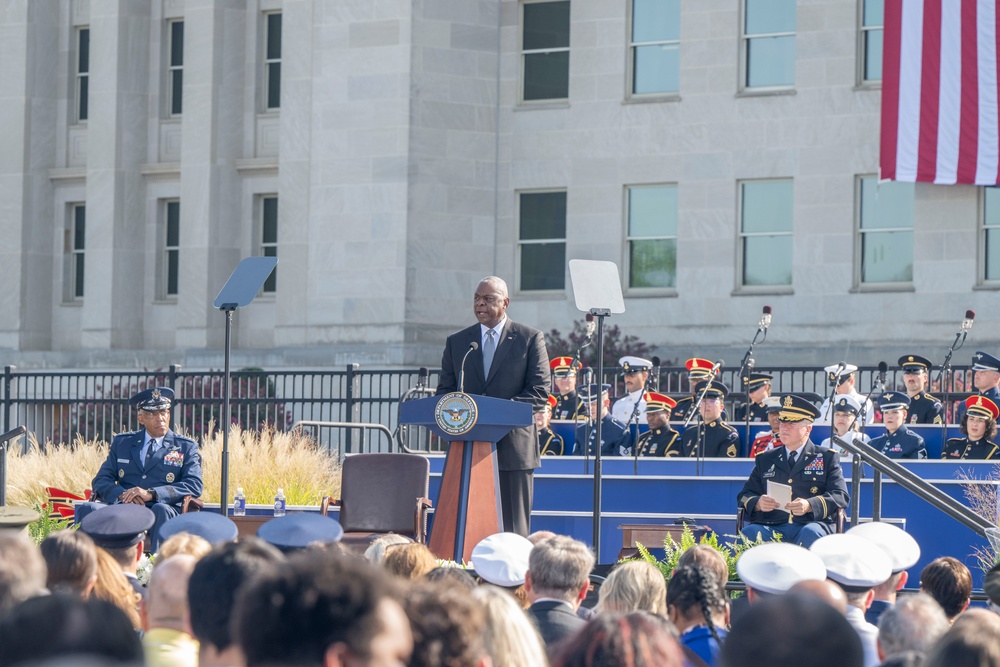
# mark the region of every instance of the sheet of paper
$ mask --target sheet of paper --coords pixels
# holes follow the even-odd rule
[[[768,480],[767,485],[767,495],[777,501],[784,512],[783,508],[792,501],[792,490],[790,485],[783,484]]]

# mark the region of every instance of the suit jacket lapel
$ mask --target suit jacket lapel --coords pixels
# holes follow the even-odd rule
[[[470,342],[475,342],[479,347],[470,354],[466,364],[466,374],[473,373],[472,377],[477,378],[480,386],[485,386],[485,375],[483,367],[482,338],[482,332],[481,325],[477,323],[470,332],[466,348]],[[465,384],[472,384],[468,382]]]
[[[513,343],[516,334],[511,327],[512,322],[508,316],[500,336],[489,375],[485,382],[489,383],[492,380],[498,369],[502,364],[505,358],[509,353]]]
[[[147,436],[144,428],[138,434],[133,436],[133,441],[129,453],[130,460],[135,461],[139,469],[143,470],[144,466],[144,462],[141,457],[142,447]]]

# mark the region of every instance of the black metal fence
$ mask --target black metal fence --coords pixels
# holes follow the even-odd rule
[[[328,450],[344,453],[363,451],[392,451],[398,446],[384,435],[362,427],[332,426],[323,423],[382,424],[394,433],[397,427],[397,410],[399,402],[432,394],[438,378],[438,370],[363,370],[355,363],[338,370],[269,371],[261,369],[243,369],[231,372],[231,414],[223,418],[223,371],[186,371],[175,365],[165,370],[56,372],[52,371],[19,371],[13,366],[5,367],[2,388],[4,431],[24,424],[40,443],[68,443],[78,440],[110,440],[113,434],[137,429],[134,410],[129,407],[128,399],[140,390],[155,386],[172,387],[176,396],[172,419],[173,428],[197,438],[206,435],[226,421],[256,430],[267,425],[283,431],[298,425]],[[774,375],[773,393],[810,393],[822,397],[830,392],[824,370],[811,367],[783,367],[766,369]],[[663,393],[682,395],[688,392],[686,369],[681,367],[661,367],[654,377]],[[952,405],[973,389],[968,367],[956,367],[945,379]],[[436,443],[424,433],[406,432],[398,437],[411,449],[435,449]],[[864,394],[874,386],[878,370],[872,366],[859,369],[856,388]],[[606,369],[604,381],[612,385],[614,396],[625,392],[616,369]],[[719,378],[731,388],[741,387],[737,369],[722,369]],[[904,389],[901,372],[889,371],[886,383],[891,388]],[[734,393],[729,398],[730,407],[741,401],[743,394]],[[943,399],[940,383],[935,382],[931,392]],[[586,382],[586,371],[578,382]]]

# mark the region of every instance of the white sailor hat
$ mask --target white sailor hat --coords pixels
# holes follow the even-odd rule
[[[892,572],[894,574],[907,570],[915,565],[920,557],[920,546],[912,536],[897,526],[883,522],[874,521],[859,524],[846,532],[850,535],[857,535],[872,541],[883,549],[889,558]]]
[[[837,395],[832,409],[837,412],[844,412],[851,413],[855,415],[859,414],[861,410],[861,403],[853,395],[847,394]]]
[[[854,373],[858,370],[858,366],[851,364],[835,364],[830,366],[825,367],[824,370],[827,374],[830,386],[836,386],[846,381]]]
[[[819,556],[800,546],[788,543],[770,542],[749,549],[742,554],[736,564],[738,576],[750,588],[761,593],[782,594],[801,581],[810,580],[823,581],[827,575],[826,568]]]
[[[891,561],[885,551],[874,542],[863,537],[844,533],[827,535],[820,538],[813,543],[810,550],[821,558],[827,570],[827,577],[837,583],[847,592],[863,592],[885,582],[892,574]]]
[[[492,535],[478,542],[471,553],[472,565],[477,575],[487,582],[502,587],[515,587],[524,584],[528,569],[529,557],[533,545],[528,539],[517,534],[504,532]]]
[[[768,396],[761,401],[761,404],[765,407],[768,412],[780,412],[781,408],[781,402],[779,396]]]
[[[649,371],[653,365],[651,361],[633,356],[624,356],[619,359],[619,364],[622,368],[624,373],[627,374]]]

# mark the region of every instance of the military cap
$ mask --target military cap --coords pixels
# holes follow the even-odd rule
[[[492,535],[478,542],[471,553],[471,561],[476,574],[488,583],[503,587],[515,587],[524,584],[529,562],[529,555],[534,545],[526,538],[514,533],[505,532]]]
[[[884,583],[892,575],[892,570],[890,558],[883,549],[874,542],[861,536],[843,533],[826,535],[818,539],[811,545],[810,550],[821,558],[827,570],[827,577],[835,582],[848,592],[862,592]]]
[[[781,402],[779,397],[775,396],[769,396],[764,398],[761,403],[766,409],[769,413],[774,412],[780,412],[781,408]]]
[[[773,375],[766,373],[751,373],[743,378],[744,385],[748,391],[754,391],[762,385],[766,383],[770,383],[773,378]]]
[[[833,406],[833,410],[837,412],[844,412],[857,415],[861,412],[861,403],[852,395],[838,395]]]
[[[694,392],[700,394],[708,385],[708,389],[705,393],[706,398],[716,398],[723,399],[728,395],[729,391],[724,383],[717,381],[702,380],[695,385]]]
[[[905,392],[884,392],[878,399],[879,407],[882,412],[897,410],[908,410],[910,406],[911,401]]]
[[[23,507],[5,506],[0,506],[0,531],[21,531],[29,525],[40,518],[40,514],[35,510]]]
[[[1000,359],[985,352],[977,351],[975,355],[973,355],[972,370],[977,371],[996,371],[1000,372]]]
[[[580,389],[579,396],[584,400],[593,402],[599,399],[600,394],[607,394],[612,386],[609,384],[592,384]]]
[[[923,371],[927,371],[933,366],[932,362],[924,357],[916,355],[904,355],[898,359],[898,365],[903,369],[904,373],[917,373]]]
[[[80,523],[79,529],[91,537],[97,546],[107,548],[126,548],[138,543],[155,522],[155,516],[152,511],[143,505],[128,503],[106,506],[89,513]]]
[[[890,561],[891,570],[893,574],[905,571],[914,566],[920,558],[920,546],[912,536],[897,526],[884,522],[873,521],[862,523],[848,530],[847,534],[860,536],[873,542],[883,549]]]
[[[708,377],[711,373],[711,369],[715,366],[712,361],[700,358],[691,358],[684,364],[690,376],[694,378],[699,378]]]
[[[978,417],[985,419],[992,419],[996,420],[1000,414],[1000,408],[990,399],[984,396],[977,395],[969,397],[965,402],[967,415]]]
[[[784,422],[813,421],[820,416],[819,410],[809,401],[797,395],[791,394],[786,394],[781,399],[781,409],[779,413],[779,419]]]
[[[655,392],[647,392],[642,396],[646,402],[646,413],[652,413],[673,410],[676,406],[677,402],[672,398],[663,394]]]
[[[852,364],[845,364],[842,366],[839,364],[824,367],[824,371],[827,373],[829,386],[837,386],[843,383],[850,378],[852,374],[858,370],[858,367]],[[839,381],[838,379],[839,372]]]
[[[189,533],[203,538],[213,545],[234,541],[238,535],[238,527],[231,519],[213,511],[198,511],[179,515],[170,519],[164,523],[159,533],[160,544],[167,539],[179,533]]]
[[[630,374],[650,371],[652,367],[652,362],[635,356],[624,356],[619,359],[619,364],[622,368],[625,374]]]
[[[145,411],[156,412],[170,409],[174,394],[173,390],[167,387],[154,387],[137,393],[128,401],[131,406]]]
[[[554,358],[550,362],[550,368],[554,376],[561,377],[576,375],[577,371],[582,365],[579,361],[575,361],[574,357],[564,356]]]
[[[750,588],[761,593],[782,594],[801,581],[811,580],[822,581],[827,577],[826,567],[818,555],[800,546],[789,543],[777,542],[768,542],[751,548],[743,552],[736,564],[738,577]]]
[[[545,404],[541,406],[540,411],[544,411],[547,410],[551,412],[555,408],[558,403],[558,399],[553,395],[549,393]]]
[[[329,517],[310,512],[298,512],[274,518],[262,524],[257,531],[258,537],[283,551],[291,551],[303,549],[315,543],[334,543],[340,541],[344,532],[340,523]]]
[[[1000,562],[989,570],[984,579],[984,591],[990,600],[995,605],[1000,605]]]

